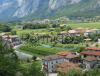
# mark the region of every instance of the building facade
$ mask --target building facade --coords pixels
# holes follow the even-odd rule
[[[83,58],[83,64],[85,64],[85,68],[88,69],[92,68],[96,65],[98,64],[98,59],[94,57],[88,56],[85,58]]]
[[[50,56],[46,56],[41,58],[42,60],[42,69],[47,73],[48,72],[49,73],[56,72],[57,68],[56,68],[55,64],[59,63],[64,62],[64,56],[54,55],[48,55]]]

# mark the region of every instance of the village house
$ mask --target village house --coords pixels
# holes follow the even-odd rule
[[[80,27],[78,28],[73,29],[75,30],[80,34],[84,33],[85,31],[85,29]]]
[[[66,73],[70,70],[82,70],[82,68],[80,68],[78,64],[76,64],[69,62],[64,62],[62,63],[56,64],[57,70],[58,75],[59,74],[63,72],[64,73]]]
[[[94,57],[88,56],[85,58],[83,58],[83,64],[84,64],[86,69],[89,69],[94,67],[94,66],[98,64],[98,59]]]
[[[18,35],[9,35],[9,39],[11,42],[13,46],[21,44],[21,41]]]
[[[12,48],[12,46],[10,40],[9,40],[7,35],[3,36],[5,35],[1,36],[2,42],[2,43],[5,47]]]
[[[56,72],[56,68],[55,64],[59,63],[64,62],[64,56],[57,55],[55,54],[56,55],[51,55],[40,58],[42,59],[42,68],[44,71],[49,73]]]
[[[7,35],[7,34],[3,32],[4,33],[0,33],[0,37],[5,36],[3,35]]]
[[[16,24],[15,28],[19,28],[21,26],[17,25]]]
[[[66,24],[61,24],[60,27],[66,27]]]
[[[11,44],[9,45],[13,46],[21,44],[21,42],[20,38],[16,35],[5,35],[0,37],[2,37],[2,40],[3,44],[8,44],[6,45]]]
[[[89,29],[85,30],[84,36],[93,35],[93,31]]]
[[[98,29],[91,29],[93,33],[100,33],[100,30]]]
[[[72,54],[68,54],[65,58],[66,59],[63,61],[69,62],[78,63],[79,61],[79,56],[77,55]]]
[[[84,58],[88,56],[94,57],[98,59],[99,61],[100,59],[100,51],[85,51],[81,52],[81,57]]]
[[[75,36],[79,33],[75,30],[69,30],[68,32],[69,36]]]
[[[74,54],[73,52],[65,51],[57,53],[57,55],[64,56],[64,60],[65,62],[69,62],[78,63],[79,59],[79,56]]]
[[[100,51],[100,47],[92,46],[87,48],[87,49],[91,51]]]
[[[50,73],[58,71],[57,70],[57,69],[55,65],[56,64],[64,62],[71,62],[78,63],[78,57],[80,56],[74,55],[74,53],[66,51],[62,52],[60,52],[54,55],[51,55],[40,58],[42,59],[42,69],[46,70],[44,71]],[[73,55],[68,55],[71,54]]]
[[[57,55],[63,56],[67,56],[69,54],[75,54],[73,52],[65,51],[57,53]]]
[[[68,34],[68,32],[67,31],[64,31],[60,32],[60,34]]]
[[[87,42],[88,42],[92,40],[93,39],[88,38],[87,39],[83,39]]]

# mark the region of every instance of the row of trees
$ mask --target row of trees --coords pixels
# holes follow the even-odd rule
[[[87,37],[86,36],[82,35],[81,36],[70,36],[66,34],[66,35],[63,35],[61,34],[59,35],[59,34],[57,36],[53,36],[53,34],[51,33],[51,36],[48,35],[35,35],[33,34],[33,35],[32,34],[24,34],[24,35],[22,35],[22,39],[24,39],[24,40],[29,40],[30,39],[31,43],[32,41],[39,42],[40,40],[42,40],[44,44],[44,41],[47,41],[48,44],[50,42],[52,43],[52,42],[59,42],[60,41],[62,44],[79,44],[79,43],[82,43],[86,41],[84,39],[86,39],[89,38],[92,39],[92,41],[97,42],[100,37],[100,34],[93,34],[93,35],[90,35]],[[61,37],[61,39],[59,39],[59,36]],[[33,35],[34,35],[34,36]],[[62,40],[62,41],[61,41]]]
[[[10,32],[11,30],[11,28],[9,26],[5,25],[0,25],[0,31],[3,32]]]
[[[38,29],[45,28],[49,27],[49,24],[27,24],[25,25],[24,25],[22,29],[24,30],[25,29]]]
[[[5,46],[3,46],[0,42],[0,76],[15,76],[17,72],[17,70],[19,66],[19,62],[18,58],[13,49],[9,48],[11,49],[5,48]]]

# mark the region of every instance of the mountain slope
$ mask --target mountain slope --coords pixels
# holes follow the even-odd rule
[[[54,18],[58,18],[64,16],[71,17],[69,18],[82,17],[91,17],[100,15],[99,13],[100,11],[100,1],[98,0],[0,0],[0,20],[11,20],[15,19],[30,20],[36,19],[51,18],[51,19]]]

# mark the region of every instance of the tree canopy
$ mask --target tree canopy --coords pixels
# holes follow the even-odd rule
[[[19,61],[17,56],[14,51],[14,49],[9,48],[11,49],[5,48],[0,42],[0,76],[15,76],[16,75],[19,64]]]

